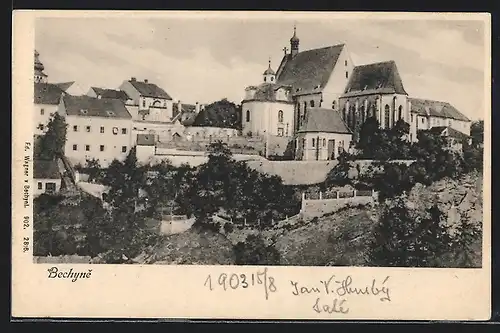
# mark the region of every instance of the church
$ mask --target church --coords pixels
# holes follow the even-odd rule
[[[450,104],[445,102],[410,98],[404,86],[396,64],[394,60],[356,66],[352,62],[346,43],[315,49],[300,51],[296,27],[290,40],[290,52],[284,47],[284,55],[278,68],[274,71],[269,61],[268,68],[263,72],[263,80],[260,85],[247,87],[242,105],[242,134],[246,136],[264,136],[270,141],[287,138],[293,145],[295,159],[310,160],[327,160],[336,159],[341,152],[348,149],[358,138],[361,126],[368,117],[375,117],[383,129],[393,128],[400,119],[410,125],[409,141],[417,141],[417,131],[440,125],[446,125],[470,136],[470,120]]]

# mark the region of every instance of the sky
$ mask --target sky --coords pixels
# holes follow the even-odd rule
[[[289,18],[285,15],[269,18],[240,19],[234,14],[224,18],[126,17],[103,17],[38,18],[35,27],[35,45],[50,82],[74,81],[84,94],[92,86],[116,89],[125,80],[135,77],[139,80],[147,79],[163,88],[175,99],[188,103],[210,103],[225,97],[238,104],[243,98],[245,87],[262,83],[262,72],[267,68],[269,57],[275,71],[283,56],[283,47],[290,49],[289,41],[296,23],[301,50],[315,49],[345,42],[355,65],[391,60],[396,61],[405,89],[411,97],[448,101],[471,119],[484,119],[484,99],[485,61],[485,22],[478,20],[401,20],[361,19]]]

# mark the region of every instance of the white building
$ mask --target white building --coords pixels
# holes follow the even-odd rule
[[[410,135],[413,141],[417,141],[417,134],[419,130],[427,130],[436,127],[449,127],[470,137],[471,120],[469,119],[448,102],[439,101],[415,98],[408,98],[410,109],[411,107],[410,122]]]
[[[370,117],[375,117],[382,129],[388,129],[393,127],[400,119],[408,123],[410,122],[410,115],[407,97],[408,95],[404,87],[397,67],[394,61],[374,63],[355,67],[351,77],[339,102],[339,109],[344,120],[353,133],[355,141],[357,140],[360,129],[365,120]]]
[[[38,196],[45,193],[48,194],[54,194],[59,192],[61,187],[61,177],[58,166],[56,161],[52,160],[34,160],[33,166],[34,172],[33,176],[34,190],[33,195]]]
[[[290,40],[291,51],[287,54],[287,48],[275,75],[270,66],[264,74],[264,83],[256,87],[251,86],[246,88],[247,96],[242,102],[242,124],[247,133],[251,130],[252,134],[266,130],[277,132],[278,125],[276,121],[278,117],[278,112],[282,109],[284,116],[284,126],[280,126],[286,133],[286,123],[290,124],[288,134],[293,137],[306,117],[307,109],[317,107],[330,108],[334,110],[338,110],[338,101],[344,90],[354,67],[346,45],[342,44],[299,52],[299,40],[294,27],[294,34]],[[293,120],[289,121],[291,112],[293,109]],[[260,95],[260,101],[256,103],[255,98]],[[272,119],[264,122],[260,119]],[[265,126],[259,128],[259,123]],[[256,117],[256,121],[251,120]]]
[[[295,158],[299,160],[335,160],[343,151],[348,149],[352,138],[351,130],[346,125],[338,111],[333,111],[330,109],[316,108],[312,108],[307,111],[306,119],[297,133],[295,147]]]
[[[34,66],[34,113],[33,117],[34,133],[39,135],[44,133],[46,131],[46,127],[52,114],[56,113],[62,96],[67,94],[67,90],[73,85],[73,82],[57,83],[48,83],[48,75],[43,72],[44,66],[39,59],[39,53],[35,50],[34,57],[35,55]]]
[[[119,90],[124,91],[129,98],[127,102],[127,107],[134,120],[138,120],[160,122],[171,122],[173,117],[173,101],[169,94],[155,84],[150,82],[146,79],[143,81],[138,81],[134,76],[130,80],[126,80],[120,85]]]
[[[132,117],[125,106],[122,100],[116,99],[102,99],[85,96],[64,96],[61,100],[59,108],[59,113],[64,116],[68,125],[67,132],[67,139],[65,147],[65,155],[74,164],[80,163],[84,165],[87,159],[95,158],[99,160],[101,166],[107,166],[115,159],[122,160],[126,157],[133,143],[132,136]]]

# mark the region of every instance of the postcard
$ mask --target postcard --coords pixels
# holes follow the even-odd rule
[[[488,320],[491,312],[491,201],[490,197],[491,31],[490,15],[481,13],[298,12],[76,11],[17,11],[13,12],[12,317],[20,318],[114,318],[310,320]]]

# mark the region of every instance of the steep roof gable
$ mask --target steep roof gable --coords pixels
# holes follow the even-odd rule
[[[354,68],[349,81],[344,92],[344,96],[374,93],[394,93],[408,95],[405,90],[395,62],[393,61],[388,61],[358,66]]]
[[[124,101],[117,99],[100,99],[88,96],[71,96],[67,95],[63,97],[63,102],[65,106],[66,112],[69,115],[75,116],[94,117],[118,118],[127,119],[131,119],[132,117],[125,106]]]
[[[335,133],[350,134],[352,133],[342,119],[339,112],[331,109],[317,108],[310,108],[307,113],[304,125],[299,129],[298,133],[313,132],[320,132]]]
[[[326,85],[334,69],[340,55],[345,45],[343,44],[300,52],[293,57],[290,55],[286,55],[282,62],[278,71],[277,83],[279,84],[292,86],[292,94],[304,94],[316,92],[321,92]]]
[[[148,83],[134,80],[130,80],[127,82],[130,82],[135,89],[143,96],[148,97],[164,98],[165,99],[172,100],[171,96],[161,88],[157,86],[157,85],[153,83]]]
[[[66,93],[57,85],[50,83],[34,83],[34,104],[42,104],[55,105],[59,104],[61,96]]]
[[[123,100],[125,101],[129,99],[129,96],[124,91],[120,90],[109,89],[105,88],[91,87],[93,89],[97,96],[101,96],[101,98],[110,98]]]
[[[431,116],[445,118],[449,118],[462,121],[470,121],[470,119],[464,115],[458,110],[449,103],[447,102],[426,99],[414,98],[408,98],[408,101],[411,102],[411,112],[414,112],[422,116]]]
[[[33,178],[38,179],[56,179],[60,178],[59,169],[56,160],[45,160],[35,159],[33,162]]]

